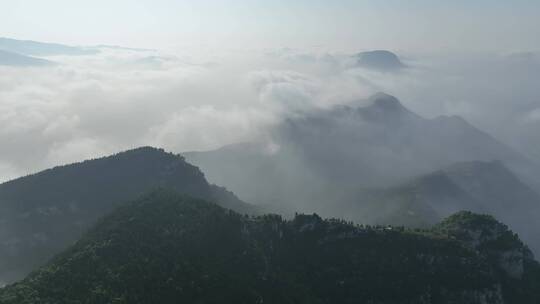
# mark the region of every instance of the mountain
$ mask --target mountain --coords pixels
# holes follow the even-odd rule
[[[32,56],[43,56],[66,55],[89,55],[98,53],[99,51],[94,48],[90,48],[70,46],[54,43],[47,43],[28,40],[20,40],[0,37],[0,50],[2,50],[23,55]]]
[[[444,116],[426,119],[407,109],[395,97],[381,93],[369,98],[367,106],[345,105],[298,114],[285,119],[271,131],[271,141],[264,143],[249,143],[235,144],[212,151],[183,153],[187,160],[202,169],[210,181],[225,186],[241,198],[264,207],[273,212],[292,214],[296,211],[317,212],[325,216],[342,217],[362,223],[390,222],[411,225],[429,225],[452,213],[463,209],[492,214],[506,222],[529,241],[532,234],[527,231],[523,219],[530,219],[540,204],[536,191],[540,186],[535,176],[540,176],[540,167],[458,116]],[[535,240],[534,248],[540,249]]]
[[[388,225],[386,224],[404,225],[410,227],[428,227],[438,222],[443,218],[461,210],[473,210],[477,212],[489,213],[489,208],[484,208],[481,203],[453,182],[450,177],[442,171],[437,171],[413,179],[398,185],[383,188],[363,189],[342,196],[334,201],[335,209],[338,213],[333,213],[330,206],[323,212],[354,221],[369,224]]]
[[[458,116],[443,116],[432,119],[425,119],[407,109],[395,97],[380,93],[373,96],[369,101],[370,105],[362,107],[340,106],[307,114],[298,118],[292,118],[285,121],[276,132],[278,145],[292,146],[300,151],[310,163],[323,174],[332,173],[331,179],[339,178],[341,182],[349,182],[352,176],[358,178],[359,172],[365,172],[365,177],[360,181],[366,184],[384,184],[435,170],[459,162],[481,160],[500,160],[517,171],[526,166],[532,167],[531,162],[507,146],[498,141],[488,134],[479,130]]]
[[[7,182],[0,185],[0,281],[10,282],[21,277],[76,240],[101,217],[113,210],[119,203],[131,200],[148,191],[157,187],[166,187],[194,197],[215,201],[224,207],[234,209],[240,212],[252,212],[254,209],[223,188],[208,183],[200,169],[189,164],[180,156],[149,147],[143,147],[107,157],[55,168]]]
[[[55,63],[51,61],[39,58],[32,57],[6,51],[0,50],[0,66],[46,66],[55,65]]]
[[[431,229],[422,231],[405,230],[401,228],[354,226],[339,220],[324,220],[316,215],[297,215],[291,222],[273,214],[250,219],[207,202],[177,195],[169,191],[159,190],[122,206],[101,221],[72,246],[23,280],[0,290],[0,303],[89,303],[361,303],[537,303],[540,299],[540,266],[516,235],[491,217],[465,213],[458,213]]]
[[[540,218],[540,196],[528,186],[522,182],[508,169],[499,161],[484,162],[480,161],[458,163],[440,170],[412,179],[396,186],[366,191],[360,191],[335,201],[334,209],[344,211],[332,215],[363,223],[380,224],[396,224],[417,227],[423,227],[431,225],[452,214],[461,210],[468,210],[479,213],[489,213],[499,220],[507,224],[515,231],[532,247],[534,252],[540,252],[540,224],[537,219]],[[331,209],[325,212],[330,213]]]
[[[492,162],[469,162],[456,164],[445,169],[445,172],[452,181],[477,201],[479,202],[481,208],[468,208],[468,210],[483,212],[487,211],[498,219],[509,225],[514,231],[518,232],[521,236],[534,250],[534,252],[540,252],[540,223],[538,220],[540,217],[540,195],[523,182],[500,161],[494,161]]]
[[[377,70],[382,71],[395,71],[406,67],[401,61],[397,55],[389,51],[385,50],[376,50],[372,51],[361,52],[355,55],[356,59],[356,66]]]
[[[495,220],[492,216],[475,214],[471,212],[463,211],[452,215],[435,226],[433,230],[441,232],[451,238],[458,240],[466,247],[479,253],[489,260],[491,264],[496,266],[497,271],[502,272],[514,279],[521,279],[525,274],[528,263],[535,259],[529,249],[523,243],[516,234],[509,230],[507,226]]]
[[[368,106],[349,105],[315,110],[286,118],[272,130],[270,142],[236,144],[212,151],[182,153],[188,161],[200,167],[211,181],[225,186],[247,201],[265,205],[286,205],[292,202],[310,207],[305,210],[312,211],[313,204],[328,204],[328,199],[320,197],[320,193],[347,193],[361,188],[386,187],[399,184],[409,179],[450,166],[459,162],[500,160],[529,185],[540,185],[535,177],[540,176],[540,167],[486,133],[476,128],[461,118],[444,116],[426,119],[407,109],[395,97],[381,93],[370,98]]]

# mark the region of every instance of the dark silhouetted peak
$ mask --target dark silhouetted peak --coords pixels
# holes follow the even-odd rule
[[[389,51],[385,50],[376,50],[370,51],[362,52],[356,55],[357,59],[357,64],[362,67],[384,71],[389,71],[401,69],[405,66],[401,61],[397,55]]]
[[[146,152],[157,152],[161,153],[164,152],[164,149],[150,146],[142,146],[137,148],[118,153],[120,154],[125,153],[129,153]]]
[[[135,156],[151,156],[170,157],[174,158],[183,159],[183,157],[169,152],[167,152],[163,149],[150,146],[143,146],[141,147],[140,147],[118,153],[114,156],[118,157]]]

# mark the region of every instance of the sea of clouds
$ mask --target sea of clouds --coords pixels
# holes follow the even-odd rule
[[[267,129],[286,116],[315,107],[328,107],[338,104],[362,104],[366,97],[380,90],[395,95],[411,110],[426,117],[442,115],[459,115],[531,158],[540,161],[540,90],[537,83],[540,78],[540,56],[533,52],[518,52],[510,54],[430,54],[398,53],[408,68],[393,72],[384,72],[358,67],[352,53],[342,53],[316,48],[308,50],[284,49],[267,50],[196,50],[168,52],[103,48],[97,54],[76,56],[53,56],[46,58],[59,64],[45,67],[0,67],[0,182],[54,166],[101,156],[144,145],[158,146],[174,152],[214,149],[227,144],[265,138]]]

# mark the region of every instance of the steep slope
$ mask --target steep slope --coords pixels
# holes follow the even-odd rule
[[[458,214],[430,231],[417,232],[398,229],[353,226],[337,220],[323,220],[316,215],[297,215],[292,222],[270,215],[250,219],[212,204],[180,196],[168,191],[157,191],[121,207],[104,219],[72,247],[22,281],[0,290],[0,304],[47,303],[338,303],[535,303],[539,301],[539,265],[516,236],[492,219],[471,214]],[[478,230],[491,232],[487,238],[482,234],[473,242],[462,235],[477,235]],[[517,253],[511,258],[512,268],[510,272],[505,271],[507,252]],[[455,220],[467,217],[465,221]]]
[[[0,185],[0,281],[7,282],[20,277],[73,242],[100,217],[114,209],[118,203],[133,199],[145,192],[157,187],[167,187],[192,196],[215,201],[226,207],[243,212],[253,211],[250,206],[242,202],[231,193],[222,188],[209,184],[199,169],[185,162],[183,158],[154,148],[145,147],[103,158],[55,168],[8,182]]]

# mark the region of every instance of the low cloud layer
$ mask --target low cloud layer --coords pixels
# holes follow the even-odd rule
[[[265,137],[267,127],[277,122],[281,117],[313,107],[326,107],[334,104],[353,103],[379,90],[396,95],[410,109],[428,117],[440,115],[460,115],[529,156],[540,161],[540,93],[535,83],[540,75],[538,56],[533,53],[501,55],[443,55],[403,54],[402,59],[408,67],[395,73],[373,71],[356,67],[350,54],[286,49],[257,51],[163,54],[159,52],[104,48],[98,54],[78,56],[55,56],[48,58],[60,64],[48,67],[0,67],[0,181],[6,180],[53,166],[99,156],[142,145],[153,145],[177,152],[212,149],[231,143]]]

